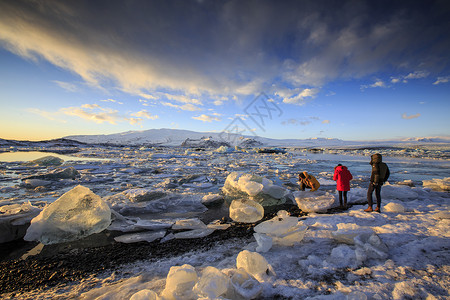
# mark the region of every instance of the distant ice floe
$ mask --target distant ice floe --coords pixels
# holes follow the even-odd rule
[[[450,191],[450,177],[445,177],[447,178],[441,179],[423,180],[423,187],[438,191]]]

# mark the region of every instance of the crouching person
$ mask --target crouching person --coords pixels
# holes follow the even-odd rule
[[[299,180],[300,190],[305,191],[306,188],[310,188],[311,190],[311,192],[316,191],[320,186],[320,184],[314,176],[309,174],[305,171],[299,174]]]

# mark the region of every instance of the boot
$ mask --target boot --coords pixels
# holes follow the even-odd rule
[[[363,211],[367,212],[372,212],[373,210],[371,206],[370,206]]]
[[[374,211],[380,213],[381,211],[379,207],[377,206]]]

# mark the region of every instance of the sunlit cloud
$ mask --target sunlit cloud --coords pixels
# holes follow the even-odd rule
[[[152,115],[144,110],[138,112],[132,113],[128,116],[121,115],[117,110],[102,107],[97,104],[84,104],[79,107],[71,107],[61,108],[57,111],[53,112],[45,111],[34,108],[27,109],[27,111],[41,116],[52,121],[67,122],[64,118],[66,116],[72,116],[80,118],[87,121],[94,122],[98,124],[108,123],[114,125],[120,122],[127,122],[132,125],[141,123],[145,119],[149,119],[154,120],[160,117],[157,115]]]
[[[414,115],[409,115],[409,116],[405,113],[402,114],[402,119],[408,119],[406,120],[413,119],[420,117],[421,115],[422,114],[418,113]]]
[[[324,120],[323,119],[322,124],[330,124],[330,120]]]
[[[436,81],[432,84],[435,85],[436,85],[449,82],[450,80],[450,76],[446,76],[444,77],[438,77]]]
[[[220,121],[221,121],[220,114],[216,113],[215,113],[211,115],[207,115],[203,114],[199,116],[193,117],[191,118],[205,122]]]
[[[308,89],[304,89],[299,92],[299,89],[291,90],[289,93],[283,92],[277,94],[282,97],[284,103],[289,104],[302,105],[306,104],[307,100],[314,99],[319,92],[319,89],[315,88],[306,88]]]
[[[391,83],[398,83],[403,82],[401,83],[406,83],[411,79],[419,79],[428,77],[430,74],[430,72],[426,71],[415,71],[406,75],[402,75],[395,77],[391,77]]]

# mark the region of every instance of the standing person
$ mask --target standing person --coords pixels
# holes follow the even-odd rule
[[[347,209],[347,193],[350,189],[350,180],[354,179],[353,178],[352,175],[345,165],[344,167],[342,164],[338,164],[335,168],[334,171],[333,180],[336,181],[336,189],[338,190],[339,196],[340,208]],[[342,198],[344,198],[344,202],[343,200]]]
[[[390,175],[390,172],[387,164],[383,163],[381,154],[378,153],[371,156],[370,164],[372,165],[372,169],[369,186],[367,194],[368,208],[363,211],[370,212],[375,211],[381,213],[381,187],[388,179]],[[376,195],[377,201],[377,205],[374,211],[372,208],[373,203],[372,196],[374,190]]]
[[[311,188],[311,192],[316,191],[320,186],[320,184],[314,176],[309,174],[305,171],[299,174],[299,179],[300,189],[305,192],[305,188]]]

